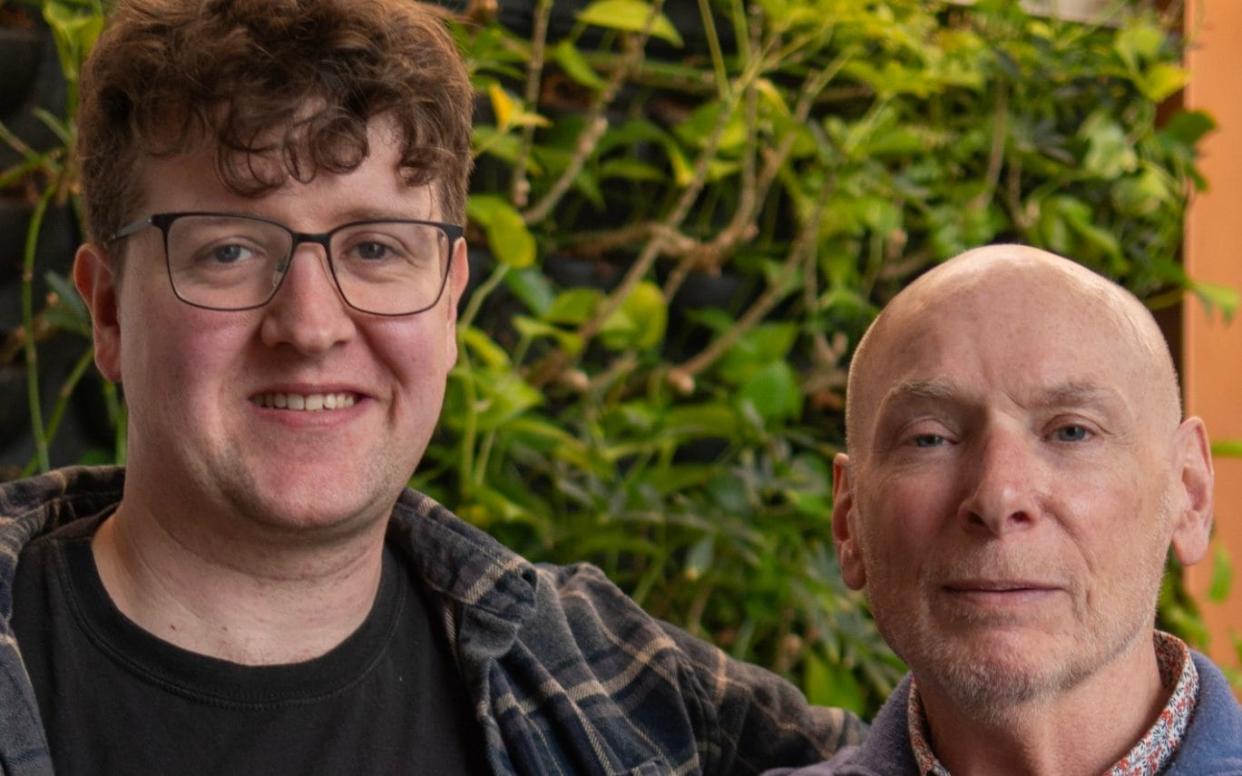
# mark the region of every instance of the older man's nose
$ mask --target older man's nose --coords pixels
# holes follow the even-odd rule
[[[1017,429],[996,427],[987,433],[970,459],[963,473],[965,496],[960,506],[958,517],[969,530],[987,532],[997,536],[1030,527],[1039,517],[1039,493],[1043,479],[1040,461],[1030,436]]]
[[[353,318],[332,277],[322,247],[303,243],[294,252],[290,265],[278,291],[265,308],[261,332],[262,341],[270,347],[286,345],[306,354],[318,354],[350,339],[356,331]]]

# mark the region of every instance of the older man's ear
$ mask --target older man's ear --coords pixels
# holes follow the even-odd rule
[[[850,476],[849,457],[843,453],[838,453],[833,459],[833,471],[834,475],[833,492],[832,529],[834,544],[843,579],[847,586],[855,590],[861,590],[866,584],[865,567],[858,542],[857,527],[852,523],[855,519],[853,484]]]
[[[1213,515],[1213,494],[1214,474],[1210,448],[1204,423],[1200,418],[1192,417],[1184,421],[1177,430],[1176,451],[1180,480],[1178,492],[1179,502],[1173,521],[1172,548],[1181,565],[1192,565],[1204,557],[1208,546]]]

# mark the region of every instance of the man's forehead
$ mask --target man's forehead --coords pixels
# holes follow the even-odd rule
[[[890,396],[917,399],[963,397],[990,384],[992,390],[1008,389],[1017,400],[1039,404],[1063,400],[1101,400],[1110,394],[1131,405],[1153,391],[1178,414],[1176,380],[1169,355],[1156,325],[1139,301],[1110,282],[1063,258],[1022,246],[995,246],[966,253],[920,278],[891,302],[860,344],[851,368],[847,414],[850,438],[855,442]]]
[[[1074,408],[1093,408],[1111,413],[1124,411],[1130,402],[1126,394],[1114,385],[1089,378],[1020,384],[1017,391],[997,390],[971,382],[961,382],[946,376],[936,376],[928,378],[907,379],[893,384],[881,399],[881,415],[908,407],[928,405],[966,407],[978,407],[1002,399],[1026,409],[1035,410]]]

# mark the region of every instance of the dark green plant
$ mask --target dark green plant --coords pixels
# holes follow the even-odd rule
[[[1107,26],[1088,26],[1028,15],[1014,2],[980,2],[971,6],[909,0],[701,0],[698,19],[677,29],[658,2],[600,0],[569,17],[547,1],[536,4],[529,38],[484,22],[458,31],[489,109],[476,128],[477,173],[469,210],[477,241],[490,245],[492,258],[462,318],[462,357],[450,387],[443,430],[415,481],[530,556],[560,562],[590,558],[653,612],[718,641],[735,654],[801,677],[812,699],[872,709],[900,671],[869,622],[863,602],[840,585],[829,538],[830,456],[841,447],[845,365],[854,343],[881,305],[921,270],[969,247],[1008,239],[1038,245],[1081,260],[1160,306],[1178,300],[1186,289],[1230,314],[1237,300],[1230,290],[1191,282],[1178,264],[1186,196],[1202,183],[1194,166],[1196,143],[1213,125],[1204,113],[1178,112],[1158,127],[1157,108],[1184,84],[1180,42],[1146,6],[1120,8]],[[1193,637],[1198,617],[1181,596],[1165,597],[1166,620]],[[694,300],[703,285],[728,293],[705,307]]]
[[[51,466],[49,447],[58,430],[74,389],[91,364],[93,354],[88,344],[57,394],[56,403],[45,420],[41,399],[38,342],[56,331],[72,331],[90,340],[90,323],[85,307],[66,278],[50,272],[44,277],[50,292],[41,310],[35,310],[34,287],[36,253],[48,210],[52,205],[70,206],[80,226],[82,218],[77,169],[74,160],[76,129],[74,122],[78,100],[78,77],[81,65],[103,27],[104,11],[99,0],[47,0],[29,5],[39,8],[54,40],[62,75],[67,87],[63,118],[37,107],[33,113],[60,141],[47,151],[33,148],[0,123],[0,140],[19,156],[19,162],[0,172],[0,189],[21,189],[33,204],[23,248],[21,292],[22,326],[9,334],[0,350],[0,363],[5,363],[20,353],[26,366],[27,394],[36,452],[25,473],[47,470]],[[124,414],[114,386],[104,385],[105,399],[114,423]],[[118,447],[117,456],[123,460],[123,447]]]

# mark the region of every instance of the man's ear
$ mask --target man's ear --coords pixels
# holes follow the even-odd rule
[[[1176,434],[1176,461],[1179,471],[1179,510],[1174,517],[1172,547],[1179,562],[1184,565],[1192,565],[1204,557],[1208,546],[1213,515],[1213,495],[1214,475],[1209,443],[1204,423],[1199,417],[1192,417],[1181,423]]]
[[[849,461],[847,454],[839,453],[833,459],[833,494],[832,529],[834,545],[845,585],[854,590],[860,590],[865,586],[866,580],[865,566],[860,549],[856,532],[856,526],[852,524],[855,517],[853,484],[851,480]]]
[[[91,313],[95,361],[100,372],[110,381],[121,382],[121,343],[118,307],[118,291],[115,271],[103,249],[94,243],[84,243],[77,251],[72,271],[74,284]]]
[[[450,274],[448,281],[450,300],[448,313],[449,317],[448,333],[450,353],[450,364],[456,363],[457,351],[456,320],[459,312],[459,304],[469,279],[469,264],[467,243],[464,238],[457,239],[452,248],[452,256],[450,264]]]

